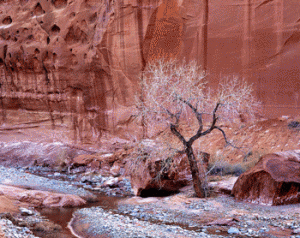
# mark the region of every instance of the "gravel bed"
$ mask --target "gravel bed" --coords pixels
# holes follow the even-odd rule
[[[201,211],[197,212],[191,211],[182,211],[178,209],[169,209],[165,207],[161,207],[154,204],[149,205],[125,205],[119,206],[117,212],[119,213],[128,215],[132,217],[147,221],[152,221],[161,223],[170,224],[174,223],[193,228],[199,227],[197,228],[202,228],[202,225],[199,225],[199,222],[197,222],[202,213]]]
[[[12,221],[5,219],[0,219],[0,225],[1,229],[4,234],[6,238],[36,238],[29,229],[30,228],[15,226],[12,222]]]
[[[130,180],[125,177],[119,178],[121,177],[105,177],[98,173],[89,171],[82,173],[72,174],[63,172],[59,172],[47,167],[37,166],[33,166],[29,167],[25,167],[25,171],[34,174],[51,179],[63,181],[67,181],[72,185],[81,187],[88,190],[103,194],[103,195],[119,197],[124,197],[133,196],[134,194],[132,189]]]
[[[97,207],[91,208],[86,208],[78,210],[74,213],[75,221],[80,219],[80,223],[88,223],[89,226],[85,232],[86,232],[92,236],[95,237],[102,235],[106,235],[113,238],[126,237],[130,238],[137,237],[192,237],[219,237],[217,236],[211,236],[201,231],[192,231],[184,229],[182,227],[174,225],[156,224],[146,221],[142,221],[138,219],[123,215],[115,214],[111,212],[107,212],[101,208]],[[79,225],[75,222],[74,226]]]
[[[155,203],[131,205],[133,204],[120,204],[116,212],[128,215],[133,219],[137,219],[154,222],[161,224],[176,224],[189,229],[198,229],[203,232],[212,233],[223,231],[225,237],[284,237],[284,235],[279,236],[276,232],[283,232],[288,237],[300,238],[300,209],[299,204],[282,206],[264,206],[239,202],[235,201],[232,197],[226,196],[219,196],[219,197],[203,199],[192,199],[192,202],[187,202],[187,198],[176,207],[169,208],[169,205],[173,205],[171,200],[168,204],[169,197],[162,199]],[[209,223],[219,219],[232,219],[233,222],[223,225],[209,225]]]

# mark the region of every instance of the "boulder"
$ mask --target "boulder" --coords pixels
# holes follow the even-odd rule
[[[99,170],[101,166],[101,162],[99,161],[99,157],[95,155],[83,154],[75,157],[72,161],[71,166],[70,168],[72,169],[77,168],[81,166],[83,166],[89,168],[93,170]],[[83,169],[82,171],[84,171]]]
[[[209,188],[214,190],[216,192],[220,193],[231,194],[233,188],[238,178],[239,177],[231,177],[229,178],[224,180],[213,182],[209,182],[208,184]]]
[[[73,160],[73,164],[79,166],[86,166],[96,160],[97,160],[97,156],[85,154],[81,155],[79,155],[74,158]]]
[[[74,158],[72,160],[69,165],[69,170],[73,172],[73,173],[78,172],[84,172],[88,169],[90,170],[99,172],[103,176],[109,177],[110,176],[118,177],[119,176],[124,175],[125,169],[124,170],[126,158],[131,153],[132,149],[123,149],[123,148],[118,150],[113,153],[99,154],[89,155],[91,154],[84,154],[78,155]]]
[[[57,193],[44,191],[34,190],[28,190],[11,186],[4,185],[0,185],[0,192],[4,194],[4,196],[14,200],[19,200],[17,201],[28,203],[36,207],[76,207],[84,205],[86,202],[85,200],[76,195],[66,194]]]
[[[269,154],[262,157],[255,166],[241,175],[238,179],[233,188],[232,193],[237,200],[245,201],[259,204],[274,205],[292,204],[300,202],[300,150],[293,151],[291,151]]]
[[[130,176],[132,188],[136,196],[157,196],[174,192],[192,182],[192,178],[188,161],[186,155],[181,152],[177,152],[168,154],[167,149],[161,147],[159,145],[154,144],[146,147],[144,152],[147,157],[134,160],[128,161],[126,169]],[[202,153],[206,166],[209,158],[209,154],[205,153]],[[198,167],[200,167],[200,160],[198,163]],[[161,151],[165,151],[162,154]]]
[[[116,177],[120,176],[120,172],[121,168],[117,163],[113,163],[115,164],[110,168],[110,173],[115,177]]]

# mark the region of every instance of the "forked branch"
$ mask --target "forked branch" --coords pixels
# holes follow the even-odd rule
[[[224,131],[224,130],[217,126],[213,127],[218,130],[222,133],[224,139],[227,145],[229,145],[234,148],[237,149],[242,149],[242,147],[238,147],[233,144],[228,140],[225,132]]]

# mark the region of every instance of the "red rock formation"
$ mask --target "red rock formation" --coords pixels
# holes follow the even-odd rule
[[[118,119],[121,113],[133,104],[133,96],[138,90],[139,74],[148,61],[161,57],[176,57],[180,59],[195,60],[202,65],[203,0],[166,0],[102,1],[80,0],[76,1],[58,0],[49,1],[45,0],[36,1],[11,0],[0,2],[0,73],[1,89],[0,106],[5,109],[23,108],[40,111],[71,111],[75,116],[73,122],[76,127],[82,127],[82,131],[89,131],[98,138],[103,130],[109,130],[130,121],[132,113],[131,109]],[[255,84],[258,97],[264,102],[266,114],[271,115],[290,113],[294,114],[299,105],[300,73],[298,65],[300,52],[299,45],[299,21],[300,3],[296,1],[271,1],[255,0],[247,1],[215,0],[209,2],[208,43],[208,69],[211,83],[215,84],[221,76],[238,74],[246,77]],[[85,137],[79,130],[78,137]]]
[[[232,193],[236,199],[254,203],[272,205],[278,205],[300,203],[300,151],[289,151],[285,152],[264,155],[255,166],[241,175],[238,179],[233,188]]]
[[[68,165],[71,170],[78,167],[83,166],[85,170],[86,168],[95,171],[99,172],[104,176],[113,176],[118,177],[116,176],[124,175],[124,168],[126,163],[125,159],[129,156],[132,149],[128,150],[121,149],[121,150],[116,151],[114,154],[94,155],[85,154],[79,155],[72,159],[71,163]]]
[[[11,199],[18,200],[18,201],[28,203],[33,206],[38,207],[75,207],[84,205],[86,202],[85,200],[76,195],[64,194],[50,192],[35,190],[28,190],[5,185],[0,185],[0,190],[4,195],[5,196]]]
[[[130,176],[132,188],[136,196],[147,196],[149,195],[154,196],[155,193],[175,192],[192,181],[192,176],[190,170],[190,166],[186,155],[179,152],[175,152],[158,144],[153,141],[149,140],[143,142],[143,146],[139,148],[135,148],[135,151],[128,157],[126,165],[126,171]],[[206,169],[207,168],[210,155],[201,151]],[[198,167],[204,167],[200,165],[201,161],[199,159],[198,163]]]
[[[173,192],[177,191],[182,187],[186,185],[191,181],[191,177],[189,172],[188,167],[179,167],[180,164],[185,163],[181,160],[186,160],[185,154],[175,158],[175,164],[171,165],[166,164],[167,162],[162,158],[153,158],[143,162],[139,163],[139,168],[129,170],[130,175],[132,188],[136,196],[153,196],[157,193],[164,192]]]

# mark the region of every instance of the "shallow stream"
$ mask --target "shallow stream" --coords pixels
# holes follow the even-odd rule
[[[111,197],[102,195],[98,195],[98,197],[99,201],[94,203],[87,203],[85,206],[73,208],[43,208],[37,209],[41,214],[41,215],[45,217],[56,224],[60,225],[62,228],[61,232],[55,233],[55,237],[66,238],[72,238],[76,237],[70,230],[68,227],[68,223],[70,222],[72,218],[72,214],[77,210],[82,208],[86,208],[98,206],[104,209],[105,210],[113,210],[117,208],[117,202],[125,198],[115,197]],[[46,238],[50,238],[54,237],[53,234],[48,234],[41,232],[39,232],[35,231],[34,234],[39,237]]]

